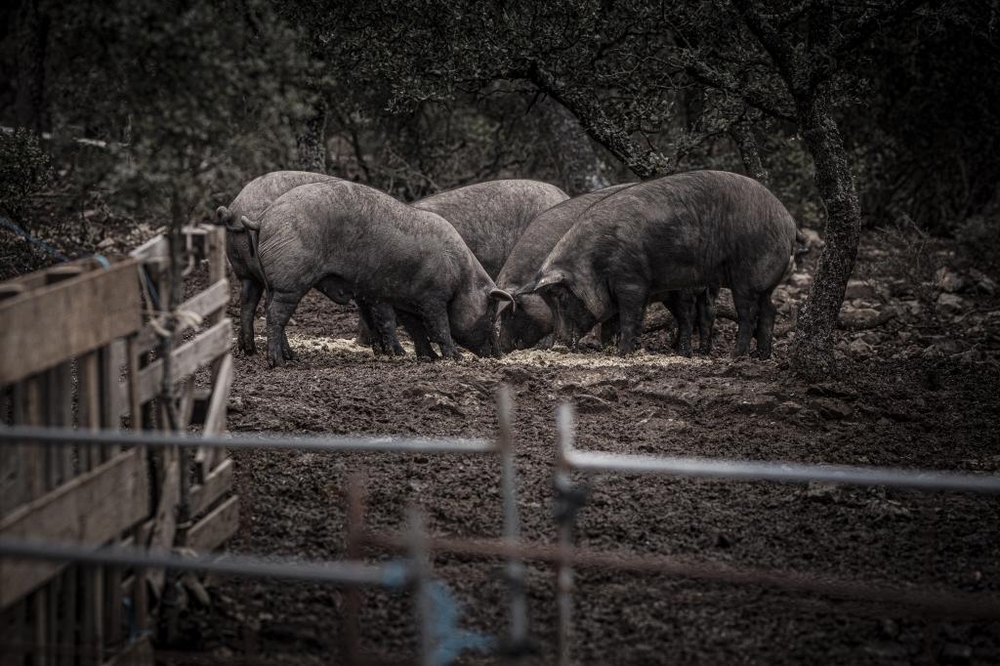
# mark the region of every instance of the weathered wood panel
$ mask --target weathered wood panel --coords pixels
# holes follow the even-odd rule
[[[230,319],[226,318],[197,337],[174,350],[171,356],[173,364],[172,370],[175,382],[179,382],[224,353],[230,349],[232,336]],[[163,365],[162,360],[157,360],[142,369],[139,373],[138,382],[140,403],[153,399],[159,391]]]
[[[150,512],[148,504],[148,480],[143,458],[139,449],[132,449],[49,493],[19,508],[0,521],[0,537],[75,542],[97,546],[136,524]],[[5,582],[0,588],[0,608],[4,607],[53,577],[62,569],[62,565],[37,562],[0,561],[0,578]]]
[[[81,276],[37,289],[0,302],[0,350],[0,385],[14,383],[75,356],[97,348],[138,330],[141,324],[139,291],[135,261],[127,261],[104,270],[97,270]]]
[[[188,530],[187,541],[187,546],[197,551],[210,551],[217,547],[234,534],[238,526],[239,516],[239,510],[238,497],[231,497]]]
[[[190,498],[190,516],[198,516],[209,507],[231,487],[233,475],[233,464],[231,459],[227,459],[208,474],[203,483],[196,485],[191,489]]]
[[[181,304],[177,311],[192,313],[204,318],[227,305],[229,298],[229,285],[227,280],[223,279],[217,281],[205,290]],[[138,344],[140,349],[150,349],[159,343],[158,335],[153,327],[147,325],[140,330]],[[181,319],[176,334],[180,334],[192,328],[194,323],[185,319]]]

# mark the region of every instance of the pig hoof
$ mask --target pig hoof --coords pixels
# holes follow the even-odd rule
[[[397,342],[392,346],[392,354],[396,356],[405,356],[406,353],[403,347]]]

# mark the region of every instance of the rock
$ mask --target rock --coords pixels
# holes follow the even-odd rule
[[[848,350],[851,355],[862,358],[866,358],[872,355],[873,351],[874,351],[871,345],[861,339],[857,339],[849,343]]]
[[[934,280],[934,286],[947,293],[955,293],[961,291],[965,286],[965,280],[955,271],[947,267],[942,267],[935,273]]]
[[[849,280],[846,287],[845,296],[846,299],[864,299],[871,300],[876,298],[877,294],[876,288],[874,284],[868,281],[858,280]]]
[[[998,289],[997,281],[996,282],[977,269],[970,269],[968,272],[970,279],[974,281],[974,289],[988,295],[995,295]]]
[[[845,305],[840,314],[838,320],[839,327],[850,329],[859,330],[874,328],[882,325],[892,319],[895,313],[891,310],[880,311],[876,309],[868,307],[862,307],[858,308],[851,306]]]
[[[965,303],[963,299],[956,294],[949,292],[942,292],[936,301],[935,306],[938,314],[947,315],[954,315],[962,313],[965,308]]]
[[[98,250],[106,250],[110,248],[115,245],[115,240],[109,237],[103,240],[96,246]]]
[[[791,285],[799,289],[806,289],[810,287],[813,281],[812,277],[809,273],[803,272],[795,272],[788,278]]]
[[[818,248],[822,248],[825,244],[816,230],[803,227],[798,230],[801,238],[803,239],[803,245],[806,249],[810,249],[814,247]]]
[[[849,405],[839,400],[828,398],[819,398],[811,402],[810,405],[823,418],[829,420],[839,420],[849,418],[853,413],[853,408]]]
[[[244,410],[244,402],[242,396],[234,396],[230,401],[228,405],[228,411],[232,413],[242,413]]]

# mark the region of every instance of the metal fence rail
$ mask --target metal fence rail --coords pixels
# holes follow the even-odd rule
[[[0,557],[167,569],[324,582],[346,587],[345,632],[349,661],[359,657],[357,616],[363,587],[405,587],[413,591],[421,664],[443,664],[431,616],[432,552],[445,552],[505,560],[508,618],[504,652],[514,656],[529,643],[524,561],[555,564],[559,664],[572,663],[574,567],[655,573],[739,585],[755,585],[789,591],[892,605],[938,617],[1000,618],[1000,597],[992,594],[972,594],[931,589],[921,590],[786,571],[688,561],[664,556],[601,552],[578,548],[574,542],[575,522],[586,500],[573,484],[572,473],[653,474],[679,477],[790,483],[815,482],[910,489],[918,491],[1000,494],[1000,475],[835,465],[664,457],[581,451],[574,447],[574,415],[571,406],[562,404],[557,414],[558,436],[554,462],[556,543],[552,546],[521,542],[516,496],[512,410],[509,394],[504,386],[498,396],[500,434],[496,442],[480,439],[240,435],[203,437],[163,432],[109,433],[24,427],[0,427],[0,446],[28,442],[54,446],[108,444],[166,447],[291,450],[324,453],[352,452],[459,455],[495,454],[500,456],[504,524],[502,536],[492,540],[434,538],[424,532],[421,516],[411,510],[405,534],[378,533],[364,528],[363,484],[349,483],[347,560],[335,562],[280,561],[234,555],[221,559],[128,548],[89,548],[84,544],[56,544],[0,539]],[[408,560],[379,565],[363,564],[365,546],[404,552]]]
[[[22,426],[0,427],[0,442],[31,443],[54,446],[90,444],[114,444],[161,447],[174,446],[185,448],[206,448],[236,450],[264,449],[315,452],[387,452],[421,454],[467,454],[474,455],[499,452],[497,445],[485,439],[469,438],[410,438],[382,436],[344,436],[310,435],[294,437],[287,435],[206,435],[151,431],[137,433],[122,431],[108,432],[80,430],[67,428],[46,428]]]

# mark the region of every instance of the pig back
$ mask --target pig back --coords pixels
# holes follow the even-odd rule
[[[372,188],[356,183],[340,180],[312,183],[296,187],[282,195],[265,211],[260,222],[259,252],[270,282],[297,288],[314,284],[325,276],[336,275],[354,286],[359,293],[384,298],[421,289],[449,290],[464,282],[486,277],[482,270],[454,228],[440,216],[414,208]]]
[[[525,230],[534,218],[544,211],[568,199],[568,195],[558,187],[538,181],[517,179],[484,182],[438,193],[412,204],[417,208],[438,214],[452,224],[491,278],[496,279],[514,247]]]

